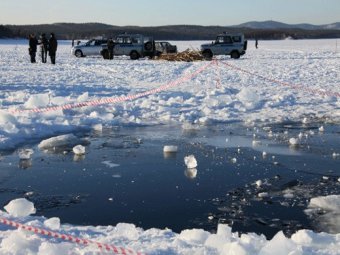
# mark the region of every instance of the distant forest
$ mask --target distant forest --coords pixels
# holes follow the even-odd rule
[[[308,39],[331,38],[340,38],[340,30],[327,30],[323,29],[317,30],[309,30],[294,28],[270,29],[255,29],[239,27],[207,26],[183,25],[160,26],[154,27],[123,26],[115,26],[98,23],[83,23],[79,24],[71,23],[56,23],[54,24],[32,25],[0,25],[0,38],[27,38],[30,33],[40,34],[54,32],[58,39],[87,39],[101,36],[106,38],[114,36],[124,32],[131,33],[139,33],[154,37],[155,40],[211,40],[215,38],[217,34],[224,32],[241,32],[245,34],[246,38],[251,39],[257,38],[261,40],[278,40],[290,37],[294,39]]]

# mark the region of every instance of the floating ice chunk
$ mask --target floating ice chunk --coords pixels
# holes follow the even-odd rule
[[[308,124],[308,118],[304,117],[306,118],[303,118],[302,123],[306,124],[307,122]]]
[[[262,180],[258,180],[254,183],[258,186],[256,187],[261,187],[263,183]]]
[[[19,157],[21,160],[25,160],[30,159],[31,155],[34,153],[33,149],[20,149],[18,152]]]
[[[184,162],[187,167],[187,168],[191,169],[189,168],[195,168],[197,167],[197,163],[196,159],[194,155],[191,155],[184,157]]]
[[[10,201],[5,207],[4,205],[4,209],[12,216],[17,217],[25,217],[36,212],[36,210],[33,203],[24,198],[20,198]]]
[[[329,180],[329,177],[327,176],[322,176],[322,179],[325,180]]]
[[[320,128],[319,126],[319,131],[322,132],[326,131],[325,130],[323,126],[321,126]]]
[[[235,164],[236,162],[237,164],[237,158],[233,158],[232,157],[231,162]]]
[[[74,146],[72,150],[73,150],[74,154],[79,155],[84,155],[85,153],[85,147],[81,145],[78,145]]]
[[[292,137],[294,138],[290,138],[289,140],[289,144],[293,146],[297,146],[299,143],[299,139]]]
[[[287,199],[291,199],[294,198],[294,194],[290,193],[287,193],[282,196]]]
[[[61,147],[66,146],[75,145],[80,142],[78,141],[81,140],[74,135],[72,134],[65,134],[67,135],[62,135],[54,137],[44,140],[39,143],[38,148],[42,150],[45,149],[50,149],[56,147]]]
[[[173,145],[165,145],[163,148],[163,152],[166,153],[176,153],[178,151],[178,147]]]
[[[59,230],[60,228],[60,219],[57,217],[53,217],[49,219],[44,221],[44,225],[52,230]]]
[[[266,158],[267,154],[265,151],[263,151],[262,156],[264,158]]]
[[[301,131],[298,136],[299,139],[302,139],[303,137],[303,133]]]
[[[267,197],[270,195],[266,192],[260,192],[262,193],[258,193],[258,197],[263,198]]]

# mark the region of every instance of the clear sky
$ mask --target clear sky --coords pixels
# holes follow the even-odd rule
[[[41,24],[61,22],[73,22],[77,23],[92,22],[97,22],[115,25],[127,25],[150,26],[182,24],[209,25],[235,25],[249,21],[256,21],[273,20],[291,24],[303,23],[320,24],[324,24],[340,22],[340,0],[0,0],[0,24]]]

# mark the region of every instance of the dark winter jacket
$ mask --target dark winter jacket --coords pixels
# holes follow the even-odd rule
[[[113,50],[114,46],[114,43],[112,39],[109,39],[107,42],[108,51],[109,50]]]
[[[37,41],[36,37],[30,37],[29,40],[29,52],[35,52],[37,51],[38,39]]]
[[[49,52],[51,53],[55,53],[57,50],[58,43],[54,35],[55,34],[51,34],[51,36],[49,40]]]

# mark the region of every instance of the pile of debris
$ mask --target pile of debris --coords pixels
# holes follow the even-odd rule
[[[159,60],[176,61],[183,61],[187,62],[198,61],[202,61],[203,59],[203,57],[200,51],[192,50],[188,49],[182,52],[176,53],[174,53],[162,54],[155,59]]]

